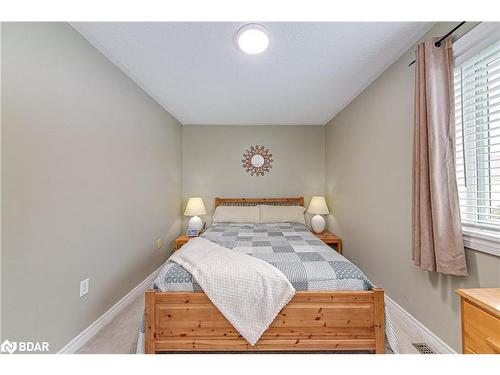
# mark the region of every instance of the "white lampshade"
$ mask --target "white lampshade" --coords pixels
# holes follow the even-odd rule
[[[325,197],[319,196],[313,196],[311,200],[307,211],[308,213],[315,214],[324,215],[329,214],[329,210],[326,203]]]
[[[202,215],[206,214],[206,210],[203,202],[201,198],[195,197],[197,198],[189,198],[184,214],[184,216],[195,216]]]

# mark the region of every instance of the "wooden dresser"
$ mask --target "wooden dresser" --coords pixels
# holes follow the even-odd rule
[[[461,315],[462,337],[462,350],[464,354],[500,354],[500,288],[478,288],[476,289],[459,289],[455,292],[461,297]]]

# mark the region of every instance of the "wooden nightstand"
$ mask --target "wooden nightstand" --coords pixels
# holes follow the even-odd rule
[[[199,237],[200,235],[204,233],[205,229],[202,229],[197,236],[191,237],[185,236],[187,235],[182,235],[175,239],[174,244],[174,251],[175,251],[181,248],[181,247],[192,239]]]
[[[323,232],[318,234],[319,233],[312,233],[325,243],[329,245],[337,245],[337,249],[336,249],[339,254],[342,254],[342,240],[338,237],[326,231]]]
[[[175,251],[179,249],[190,240],[197,237],[187,237],[186,235],[182,235],[175,239],[174,244],[174,251]]]

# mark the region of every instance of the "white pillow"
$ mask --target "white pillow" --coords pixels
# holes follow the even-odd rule
[[[213,217],[213,223],[223,222],[246,223],[259,223],[260,219],[260,210],[258,206],[218,206],[215,210]]]
[[[293,222],[300,223],[305,225],[305,221],[304,214],[305,208],[301,206],[280,206],[260,205],[260,223],[282,223]]]

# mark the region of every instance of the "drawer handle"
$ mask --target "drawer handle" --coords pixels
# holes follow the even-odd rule
[[[492,337],[487,337],[486,340],[489,346],[493,348],[493,350],[497,352],[498,353],[500,353],[500,339]]]

